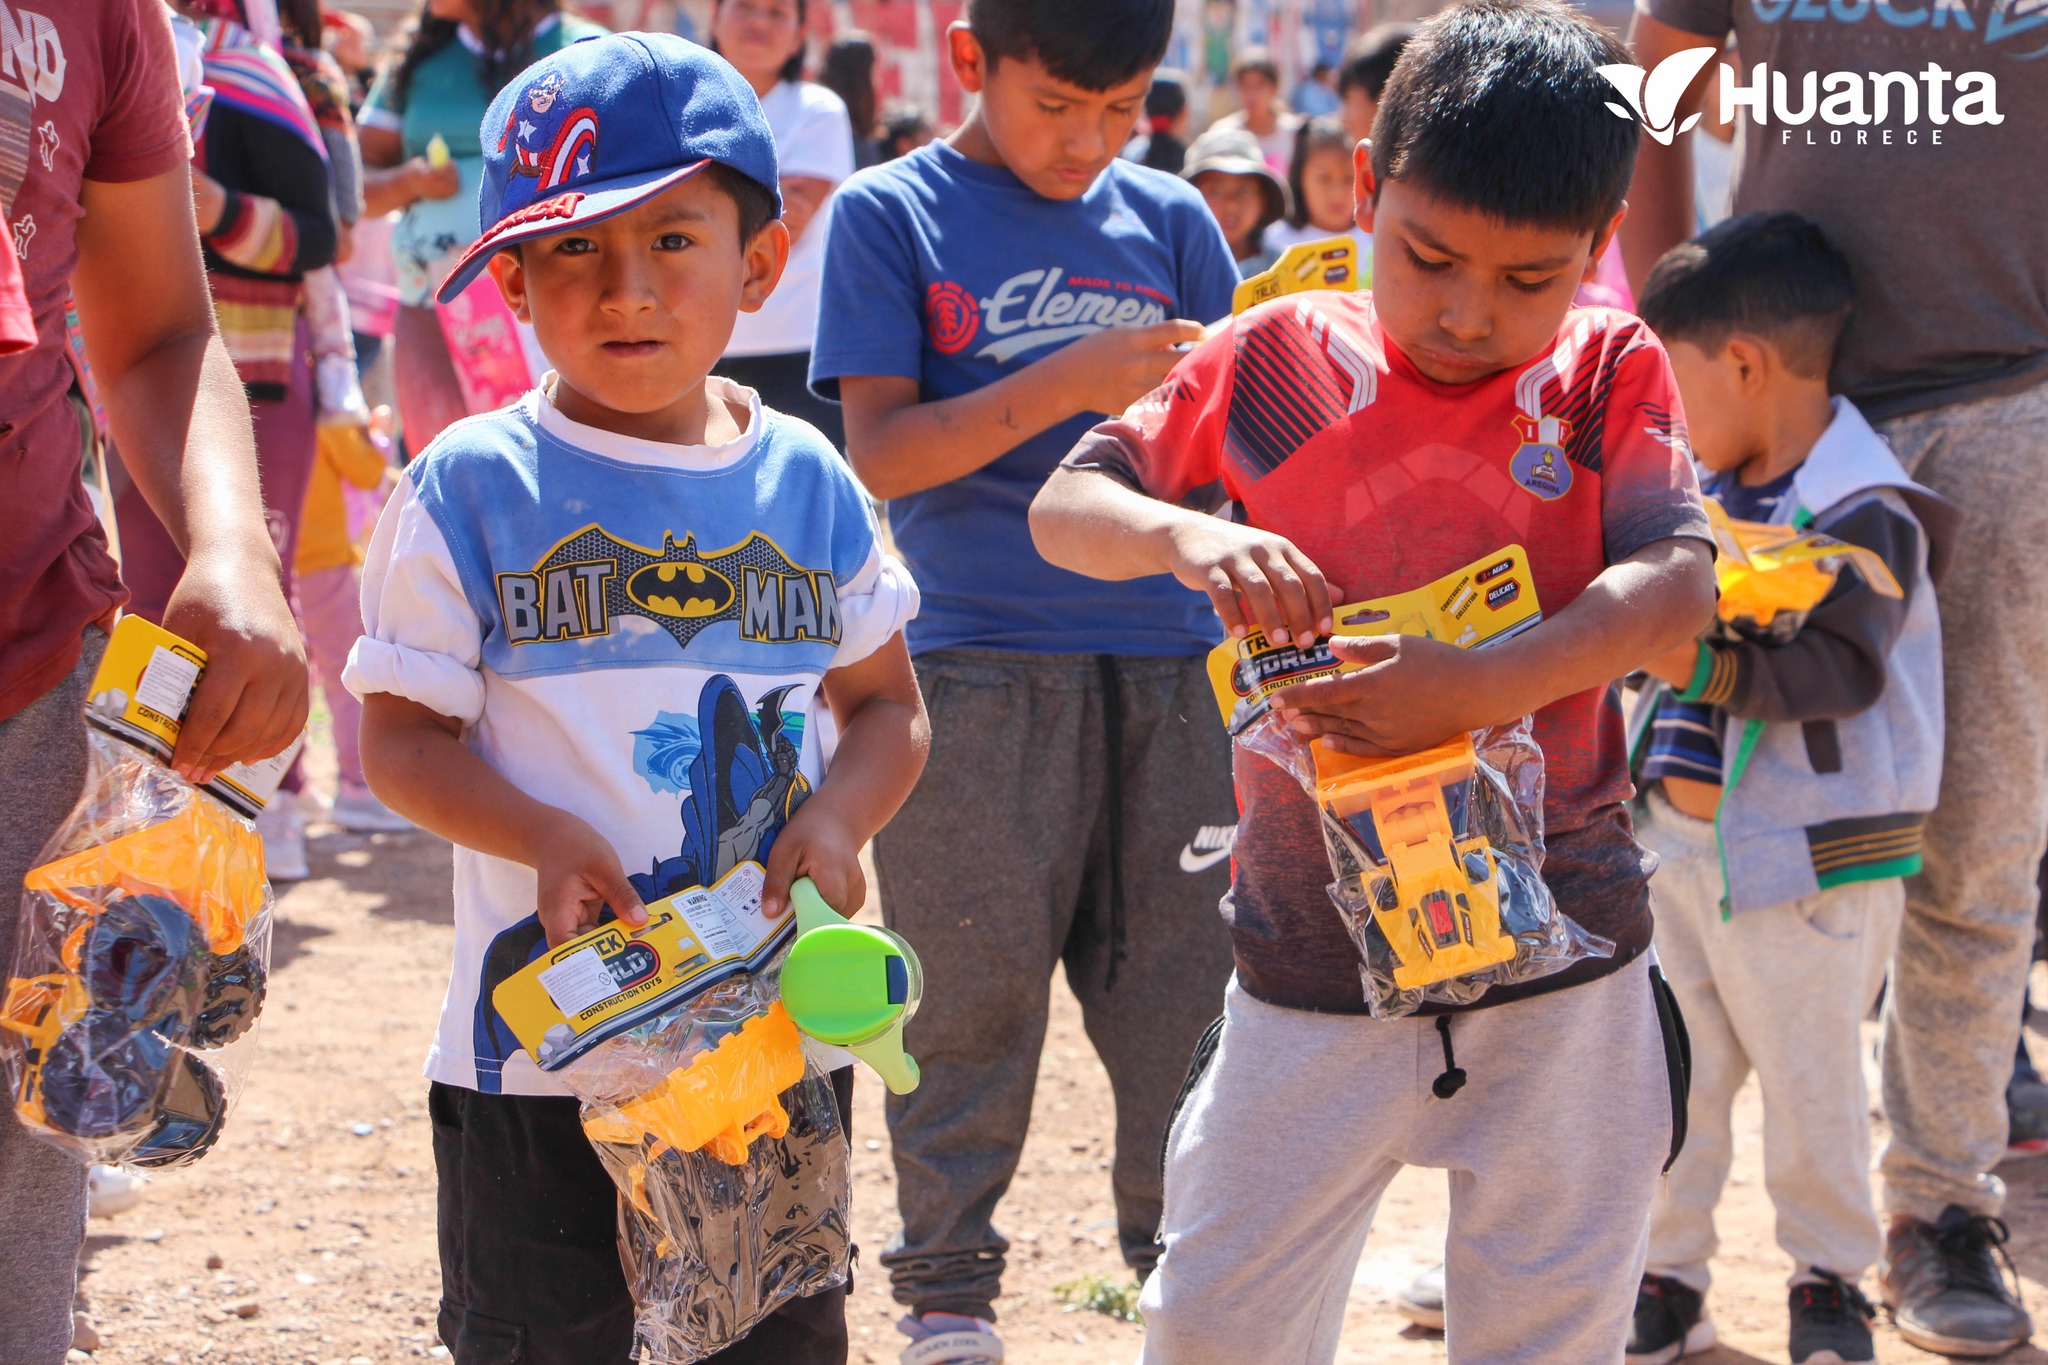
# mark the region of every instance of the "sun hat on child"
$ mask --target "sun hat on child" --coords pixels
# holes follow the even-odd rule
[[[717,162],[747,176],[771,192],[779,215],[781,204],[774,140],[751,86],[728,62],[708,49],[672,34],[630,33],[594,37],[569,45],[529,67],[493,99],[480,130],[485,162],[478,196],[480,239],[466,250],[436,294],[443,303],[461,293],[501,248],[625,212]]]
[[[1198,137],[1189,148],[1181,176],[1190,182],[1205,171],[1253,177],[1258,180],[1267,203],[1264,219],[1269,222],[1284,218],[1292,211],[1292,195],[1287,183],[1265,161],[1257,138],[1248,131],[1232,128],[1211,128]]]

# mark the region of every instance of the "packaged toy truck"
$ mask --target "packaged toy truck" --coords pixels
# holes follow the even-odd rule
[[[1359,758],[1293,735],[1271,719],[1271,696],[1284,687],[1344,672],[1327,641],[1274,646],[1257,628],[1211,652],[1209,670],[1221,714],[1233,739],[1291,772],[1316,802],[1334,879],[1328,890],[1361,953],[1365,1000],[1375,1017],[1400,1017],[1429,1004],[1469,1004],[1492,986],[1536,979],[1584,957],[1611,955],[1613,944],[1587,933],[1559,911],[1542,878],[1542,756],[1527,722],[1454,737],[1423,752],[1388,758]],[[1336,609],[1336,632],[1345,635],[1408,634],[1473,649],[1497,644],[1538,625],[1542,615],[1522,547],[1512,545],[1415,590]]]
[[[620,1192],[620,1246],[636,1308],[635,1360],[648,1365],[688,1365],[732,1343],[785,1302],[845,1282],[849,1257],[847,1145],[829,1085],[799,1032],[867,1059],[898,1092],[915,1087],[916,1067],[901,1049],[901,1026],[914,1009],[923,983],[914,952],[886,929],[849,924],[829,908],[806,878],[792,889],[794,913],[769,921],[761,908],[762,867],[746,861],[710,887],[695,887],[648,905],[649,924],[634,933],[614,921],[550,951],[496,988],[492,1004],[540,1067],[559,1074],[580,1099],[583,1128]]]
[[[1718,590],[1716,630],[1761,641],[1782,642],[1794,636],[1810,612],[1826,598],[1844,569],[1859,573],[1875,593],[1898,600],[1904,592],[1880,555],[1814,531],[1731,518],[1714,498],[1704,502],[1717,543],[1716,573]]]
[[[81,800],[26,875],[17,938],[0,1005],[0,1061],[17,1118],[31,1131],[85,1161],[168,1168],[196,1161],[217,1141],[248,1065],[248,1036],[266,992],[273,902],[253,821],[293,759],[298,745],[259,765],[237,765],[197,788],[167,766],[187,705],[207,660],[201,650],[132,615],[113,630],[88,702],[89,772]]]

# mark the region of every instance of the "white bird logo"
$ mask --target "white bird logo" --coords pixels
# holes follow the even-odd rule
[[[1680,98],[1704,66],[1717,55],[1717,48],[1702,46],[1674,53],[1648,72],[1634,64],[1609,64],[1596,69],[1627,101],[1627,108],[1610,100],[1606,106],[1621,118],[1637,121],[1654,140],[1663,145],[1670,145],[1676,135],[1689,131],[1699,122],[1703,114],[1696,112],[1674,127]]]

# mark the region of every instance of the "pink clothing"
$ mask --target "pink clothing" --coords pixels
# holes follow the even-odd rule
[[[365,786],[359,746],[361,703],[342,683],[342,672],[355,641],[363,635],[358,572],[353,566],[336,566],[301,573],[298,577],[296,607],[310,665],[330,712],[339,779],[344,786]]]

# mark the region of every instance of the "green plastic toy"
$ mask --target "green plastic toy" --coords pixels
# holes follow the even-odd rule
[[[903,1028],[922,998],[923,978],[919,959],[905,939],[882,927],[850,923],[830,907],[809,878],[800,878],[790,890],[799,933],[782,967],[781,989],[784,1008],[800,1030],[822,1042],[845,1048],[874,1069],[892,1093],[907,1094],[919,1084],[918,1063],[903,1050]]]

